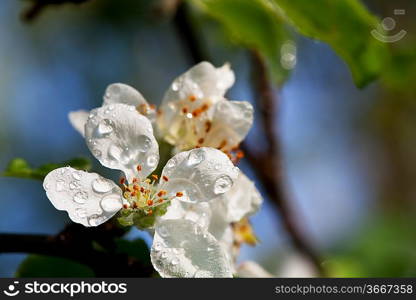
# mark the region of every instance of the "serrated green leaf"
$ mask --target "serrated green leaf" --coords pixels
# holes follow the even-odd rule
[[[362,87],[379,76],[379,75],[388,62],[389,58],[387,45],[372,36],[371,31],[377,28],[379,20],[369,12],[359,0],[272,0],[276,5],[278,12],[303,35],[328,43],[347,63],[352,73],[354,79],[357,86]]]
[[[89,159],[85,158],[75,158],[65,162],[61,163],[49,163],[36,168],[31,167],[27,162],[27,161],[21,158],[16,158],[11,161],[6,169],[3,173],[3,176],[25,178],[43,180],[46,175],[51,171],[57,168],[66,166],[70,166],[76,169],[83,170],[91,170],[91,163]]]
[[[89,267],[67,259],[56,257],[47,256],[39,255],[29,255],[20,265],[15,275],[17,277],[23,278],[34,277],[94,277],[95,275],[93,271]]]
[[[238,44],[258,52],[265,59],[274,79],[280,82],[285,79],[288,74],[288,70],[283,68],[280,61],[280,53],[281,47],[290,37],[288,33],[285,29],[282,20],[268,0],[189,0],[203,9],[203,11],[221,23],[228,34],[231,40]]]

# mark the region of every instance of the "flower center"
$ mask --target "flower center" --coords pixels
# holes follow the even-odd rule
[[[124,210],[138,211],[142,211],[147,215],[152,215],[155,210],[159,206],[163,204],[168,203],[173,199],[177,197],[182,197],[184,193],[178,192],[173,196],[169,196],[168,191],[161,189],[159,189],[157,183],[158,177],[155,173],[148,178],[143,180],[137,178],[133,178],[132,183],[126,184],[125,178],[122,178],[120,181],[123,191],[123,196],[126,200],[126,202],[123,206]],[[165,176],[163,176],[162,180],[166,181],[170,180]],[[136,169],[141,170],[141,166],[139,164]]]

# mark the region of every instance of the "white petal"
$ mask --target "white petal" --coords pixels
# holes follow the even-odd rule
[[[89,118],[85,127],[85,136],[88,147],[96,158],[105,166],[114,169],[118,169],[124,172],[128,180],[131,181],[133,177],[145,178],[156,168],[159,160],[159,155],[158,144],[154,137],[152,125],[148,119],[136,111],[133,106],[122,104],[113,104],[92,110]],[[137,165],[141,165],[141,172],[137,171]]]
[[[209,98],[213,100],[213,102],[223,98],[225,93],[233,84],[235,79],[233,73],[228,64],[216,69],[210,62],[201,62],[190,69],[186,72],[175,79],[165,95],[163,103],[174,101],[176,101],[187,98],[192,94],[198,98]]]
[[[240,172],[223,152],[213,148],[198,148],[192,150],[179,153],[168,161],[162,172],[162,182],[160,188],[165,190],[172,195],[178,192],[184,193],[184,196],[177,199],[194,203],[212,200],[229,191]],[[169,181],[163,181],[163,178],[167,178]]]
[[[89,113],[87,111],[83,110],[79,110],[77,111],[73,111],[68,114],[68,117],[72,126],[73,126],[83,137],[85,133],[84,132],[85,125],[88,118]]]
[[[154,268],[159,272],[162,277],[191,277],[214,278],[232,277],[231,267],[225,253],[215,238],[194,222],[188,220],[179,219],[175,220],[165,220],[158,223],[151,251],[151,258]]]
[[[150,107],[148,103],[142,95],[137,90],[130,86],[125,84],[119,83],[113,83],[108,86],[105,92],[103,99],[103,106],[107,105],[120,103],[129,105],[133,106],[142,114],[146,116],[150,120],[154,122],[156,117],[156,113],[155,109]]]
[[[178,199],[180,198],[174,198],[171,202],[167,210],[166,214],[161,217],[162,220],[173,219],[180,219],[189,220],[193,222],[206,229],[207,229],[211,221],[211,208],[208,202],[192,203],[185,202]]]
[[[269,278],[273,277],[272,275],[261,266],[255,262],[251,261],[245,261],[238,267],[237,272],[238,277],[245,278]]]
[[[244,218],[252,215],[257,212],[263,200],[260,194],[255,185],[247,176],[240,172],[240,174],[233,186],[228,192],[221,197],[221,200],[223,203],[225,218],[228,222],[237,222]]]
[[[243,101],[231,101],[223,100],[216,103],[214,109],[212,120],[212,125],[211,129],[205,138],[204,146],[217,148],[224,140],[226,142],[225,146],[220,150],[226,151],[238,146],[241,141],[245,138],[253,123],[253,107],[249,102]]]
[[[179,145],[181,149],[189,149],[194,147],[201,136],[199,133],[195,135],[195,130],[203,129],[200,133],[205,133],[204,125],[208,119],[209,112],[215,103],[223,99],[225,91],[234,83],[234,74],[227,64],[220,68],[216,68],[207,62],[202,62],[191,69],[174,80],[171,86],[166,93],[162,102],[157,119],[157,123],[160,135],[168,142],[177,146]],[[202,109],[203,107],[203,113],[198,114],[198,117],[193,117],[192,113]]]
[[[137,90],[130,86],[125,84],[119,83],[114,83],[109,85],[106,89],[104,96],[103,106],[111,104],[115,104],[119,103],[131,105],[136,107],[142,104],[148,104],[144,98]]]
[[[122,191],[113,181],[106,179],[95,173],[90,173],[74,169],[70,167],[66,167],[53,170],[45,177],[43,185],[47,195],[52,204],[59,210],[67,211],[72,221],[88,226],[97,226],[105,222],[117,213],[122,208]]]

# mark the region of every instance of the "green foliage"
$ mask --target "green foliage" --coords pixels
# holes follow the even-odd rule
[[[46,175],[51,171],[57,168],[68,166],[81,170],[91,170],[91,163],[89,159],[80,157],[69,160],[62,163],[51,163],[45,164],[37,168],[30,166],[27,161],[21,158],[16,158],[11,161],[8,165],[6,169],[3,173],[3,176],[25,178],[43,180]]]
[[[346,62],[351,70],[354,79],[357,86],[362,87],[378,77],[389,61],[389,54],[386,44],[379,41],[371,35],[371,31],[377,27],[379,20],[369,12],[359,0],[225,0],[189,0],[201,7],[209,15],[213,17],[223,25],[233,41],[245,47],[256,50],[266,59],[273,75],[279,81],[285,78],[288,72],[280,64],[280,49],[284,42],[290,39],[286,27],[293,27],[300,33],[308,37],[319,40],[329,44]]]
[[[335,255],[327,263],[327,267],[330,271],[332,276],[337,277],[412,277],[416,276],[416,255],[414,251],[416,248],[416,237],[414,233],[416,222],[413,216],[408,216],[403,213],[402,215],[389,216],[385,216],[371,222],[360,231],[359,235],[341,245]]]
[[[273,7],[267,0],[190,0],[194,3],[197,4],[208,14],[220,22],[224,27],[232,41],[245,47],[258,51],[267,62],[273,76],[276,80],[281,81],[287,76],[288,71],[281,66],[280,59],[280,48],[284,42],[291,38],[285,29],[281,20]]]
[[[15,275],[17,277],[25,278],[32,277],[94,277],[94,272],[90,268],[86,266],[67,259],[56,257],[45,256],[41,255],[29,255],[20,265]]]
[[[374,16],[357,0],[273,0],[288,22],[294,26],[301,34],[328,43],[347,63],[350,68],[355,81],[358,86],[362,87],[377,77],[381,72],[389,60],[386,44],[379,41],[371,35],[371,30],[375,29],[380,20]]]
[[[151,265],[150,256],[150,252],[148,247],[144,240],[139,238],[131,241],[122,239],[117,239],[116,242],[116,251],[117,253],[126,254],[130,257],[136,258],[139,261],[144,265],[152,266]]]

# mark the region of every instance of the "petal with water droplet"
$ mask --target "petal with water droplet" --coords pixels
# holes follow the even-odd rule
[[[131,105],[136,107],[142,104],[148,104],[144,97],[137,90],[130,86],[125,84],[119,83],[114,83],[109,85],[106,89],[103,99],[103,106],[106,105],[121,103]]]
[[[203,145],[209,147],[218,147],[222,144],[223,146],[221,150],[226,151],[230,150],[239,145],[241,141],[245,138],[253,123],[253,107],[248,101],[232,101],[224,100],[216,103],[213,114],[211,126],[210,130],[206,136]]]
[[[179,200],[194,203],[198,202],[209,201],[217,197],[231,189],[233,182],[239,175],[239,170],[235,168],[227,155],[216,149],[203,147],[179,153],[173,157],[169,163],[165,167],[162,172],[162,180],[160,188],[166,190],[172,195],[181,192],[185,195],[178,197]]]
[[[52,171],[45,177],[43,186],[50,201],[57,209],[67,211],[71,220],[86,226],[97,226],[103,223],[112,217],[122,206],[122,191],[113,181],[106,179],[95,173],[90,173],[76,170],[70,167],[56,169]]]
[[[160,109],[160,113],[157,117],[157,122],[160,133],[170,144],[177,144],[183,137],[181,133],[184,129],[182,124],[183,120],[182,113],[184,108],[191,112],[199,108],[203,105],[211,106],[218,101],[222,100],[226,91],[233,85],[235,79],[233,73],[228,64],[216,69],[212,64],[205,62],[201,62],[190,69],[186,72],[175,79],[170,87],[165,94]],[[195,100],[189,101],[190,98]]]
[[[196,277],[223,278],[232,277],[231,267],[224,251],[216,239],[201,227],[192,221],[180,219],[174,220],[165,220],[158,223],[154,237],[153,245],[151,251],[151,256],[152,264],[162,277]]]
[[[260,194],[255,185],[247,176],[241,172],[237,179],[234,183],[233,187],[226,193],[222,195],[220,200],[223,204],[221,207],[222,212],[225,214],[225,217],[228,222],[237,222],[244,218],[252,215],[257,212],[263,200]]]
[[[89,119],[85,127],[85,137],[88,147],[97,159],[105,166],[114,169],[118,169],[124,172],[128,180],[131,181],[133,177],[145,178],[156,168],[159,160],[159,153],[158,144],[153,134],[153,129],[150,121],[135,110],[130,110],[131,106],[124,104],[112,104],[112,110],[108,111],[109,105],[90,111],[94,117]],[[141,171],[136,170],[139,164]]]
[[[87,111],[83,110],[77,110],[79,111],[75,111],[69,112],[68,117],[71,124],[83,137],[85,129],[84,128],[88,118],[89,114]]]

